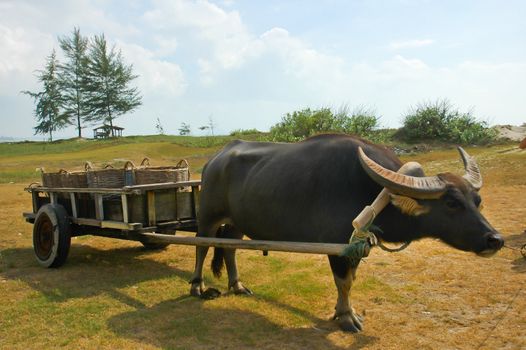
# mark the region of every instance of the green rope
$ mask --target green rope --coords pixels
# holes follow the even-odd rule
[[[352,267],[357,267],[360,262],[363,258],[368,256],[370,251],[371,246],[368,239],[358,238],[356,236],[351,239],[351,241],[349,244],[339,255],[342,256],[348,257],[351,263]]]
[[[350,239],[349,244],[340,254],[340,256],[344,256],[349,258],[352,267],[356,268],[359,264],[361,260],[369,255],[371,247],[376,244],[377,240],[375,235],[369,230],[376,215],[373,210],[373,215],[370,221],[363,227],[359,229],[355,229],[352,234]]]
[[[353,268],[357,267],[363,258],[368,256],[372,247],[377,246],[383,250],[389,252],[398,252],[408,247],[411,241],[405,242],[398,248],[391,248],[387,247],[380,242],[374,233],[369,230],[372,228],[381,232],[380,228],[372,224],[376,216],[373,210],[373,215],[370,221],[366,225],[359,229],[355,229],[352,234],[348,245],[340,254],[340,256],[348,257]]]

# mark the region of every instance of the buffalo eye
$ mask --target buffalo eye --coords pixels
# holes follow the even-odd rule
[[[477,194],[474,198],[474,203],[476,207],[481,209],[482,207],[482,203],[481,203],[482,201],[480,196],[478,195]]]
[[[463,204],[457,199],[452,197],[448,198],[445,201],[446,206],[450,209],[455,210],[463,208]]]

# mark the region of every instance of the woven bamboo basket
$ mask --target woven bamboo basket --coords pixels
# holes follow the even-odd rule
[[[184,158],[174,166],[166,166],[154,167],[150,166],[148,158],[145,158],[140,167],[135,169],[135,184],[139,185],[144,184],[162,183],[171,182],[178,182],[190,180],[190,172],[188,163]]]
[[[122,169],[117,169],[110,165],[106,165],[105,169],[94,170],[92,165],[90,162],[86,162],[87,185],[91,188],[120,188],[124,186],[134,185],[134,166],[132,162],[128,160]]]
[[[45,173],[41,168],[42,172],[41,176],[43,186],[53,188],[84,188],[88,187],[86,172],[69,172],[61,168],[57,173]]]

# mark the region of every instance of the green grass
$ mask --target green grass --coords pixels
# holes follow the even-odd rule
[[[24,183],[0,185],[0,283],[0,348],[13,349],[40,348],[161,349],[274,348],[335,350],[353,348],[370,349],[475,348],[487,335],[488,328],[500,317],[498,329],[488,341],[488,348],[524,348],[524,330],[518,326],[526,323],[524,298],[516,298],[504,317],[500,316],[523,282],[526,262],[517,251],[503,250],[493,259],[482,259],[430,240],[415,243],[405,253],[389,254],[374,250],[366,262],[361,264],[352,291],[353,306],[359,313],[366,314],[365,331],[359,334],[344,334],[330,318],[334,310],[337,295],[327,258],[323,256],[270,252],[266,258],[258,252],[239,250],[237,256],[241,281],[255,293],[253,297],[237,296],[227,292],[228,278],[214,279],[210,270],[211,251],[207,257],[205,275],[206,286],[221,289],[223,296],[215,300],[203,301],[189,297],[189,283],[194,267],[194,247],[172,246],[160,252],[145,252],[139,243],[85,236],[73,239],[68,262],[59,269],[43,269],[36,263],[32,247],[31,226],[24,221],[20,213],[31,208],[31,197],[23,191]],[[52,169],[82,165],[83,160],[123,162],[115,159],[130,158],[137,162],[144,155],[151,156],[153,164],[172,163],[180,157],[188,157],[193,170],[199,168],[218,147],[194,147],[174,142],[171,137],[139,137],[115,142],[101,142],[104,147],[92,149],[88,147],[58,154],[0,155],[0,173],[17,178],[28,176],[41,163]],[[508,238],[516,238],[522,242],[526,209],[524,193],[525,153],[506,147],[472,147],[467,151],[476,156],[484,172],[485,187],[481,191],[485,204],[484,214]],[[453,148],[403,157],[423,163],[428,174],[444,171],[463,171],[458,155]],[[456,330],[443,338],[436,329]],[[493,288],[480,281],[498,281],[498,288]],[[456,320],[463,321],[460,328]]]
[[[230,141],[240,138],[247,140],[260,140],[264,138],[264,134],[242,135],[234,136],[197,137],[160,135],[148,136],[132,136],[120,138],[101,140],[80,139],[61,140],[50,142],[34,142],[0,143],[0,183],[28,183],[40,180],[40,175],[35,168],[43,167],[48,172],[58,171],[59,169],[76,170],[82,170],[86,161],[94,162],[97,167],[109,163],[117,167],[123,165],[126,160],[132,160],[137,166],[144,157],[150,157],[152,165],[158,165],[175,164],[182,158],[189,160],[193,172],[199,173],[207,159]]]
[[[207,148],[211,147],[222,146],[235,139],[241,138],[247,140],[259,140],[263,138],[265,134],[244,134],[228,136],[198,136],[200,137],[188,136],[158,135],[142,136],[132,136],[117,138],[96,140],[90,139],[75,139],[59,140],[51,142],[33,142],[29,141],[10,143],[0,143],[0,153],[1,157],[17,156],[24,155],[44,155],[56,153],[71,153],[84,151],[97,150],[123,145],[139,144],[144,143],[169,143],[191,148]]]
[[[357,280],[353,285],[353,292],[360,293],[369,294],[373,296],[373,301],[378,304],[386,301],[392,303],[403,303],[406,301],[403,295],[400,294],[397,289],[394,288],[374,276],[368,276]]]

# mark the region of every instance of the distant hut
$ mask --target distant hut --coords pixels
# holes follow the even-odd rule
[[[521,142],[519,145],[519,148],[522,149],[526,149],[526,136]]]
[[[100,126],[93,129],[94,136],[94,139],[105,138],[113,137],[111,136],[113,135],[116,137],[122,137],[122,132],[124,128],[117,126],[112,126],[104,124]]]

